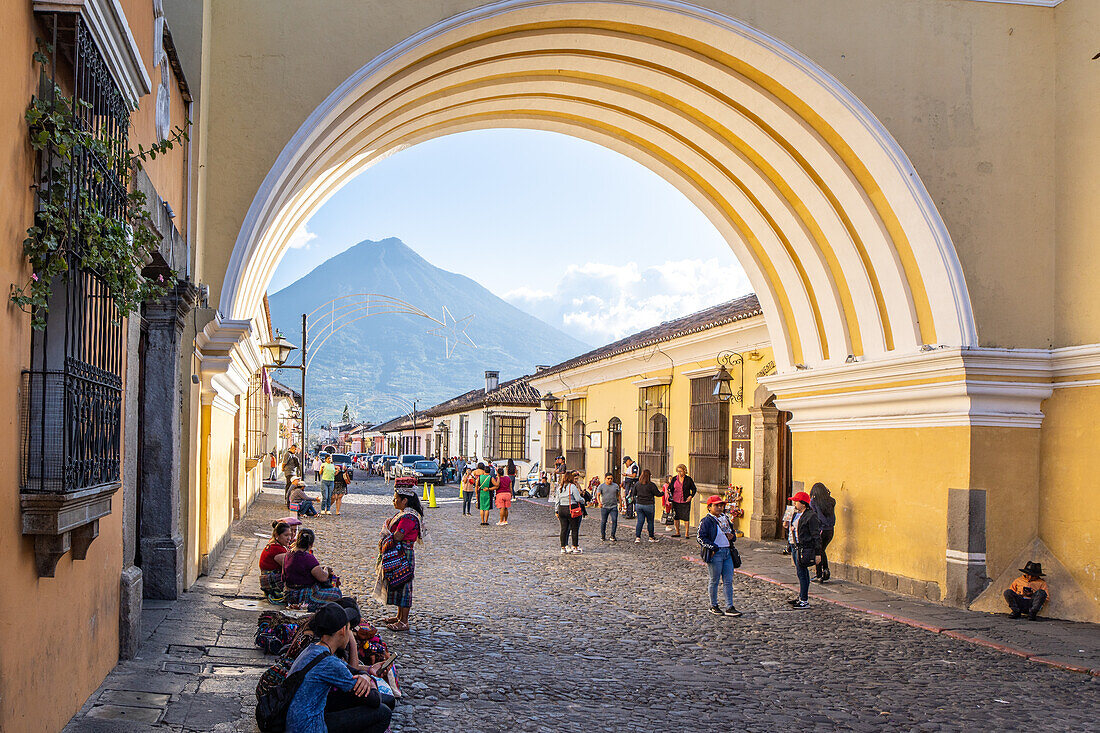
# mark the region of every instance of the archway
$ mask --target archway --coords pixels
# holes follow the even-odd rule
[[[292,234],[348,179],[392,152],[435,137],[472,129],[516,126],[561,132],[602,144],[644,164],[675,185],[712,220],[744,266],[768,320],[778,371],[916,352],[925,344],[976,345],[974,320],[957,255],[937,211],[903,151],[873,115],[835,79],[785,44],[730,18],[670,0],[588,2],[508,0],[455,16],[402,42],[352,75],[309,117],[282,152],[253,201],[235,245],[220,296],[220,311],[232,318],[255,317],[271,275]]]

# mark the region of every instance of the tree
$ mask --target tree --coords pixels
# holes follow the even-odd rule
[[[346,423],[350,423],[350,415],[349,408],[348,404],[345,404],[342,415],[342,422]]]

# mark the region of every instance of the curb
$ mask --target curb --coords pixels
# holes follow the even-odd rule
[[[814,599],[851,610],[872,615],[901,624],[933,633],[942,635],[1026,659],[1030,661],[1067,671],[1100,677],[1100,668],[1091,668],[1044,658],[1039,654],[939,627],[906,617],[875,610],[810,593]],[[737,569],[734,573],[782,587],[794,588],[793,585],[765,575]],[[550,508],[547,500],[536,500],[525,497],[517,497],[515,499]],[[705,567],[706,563],[697,557],[684,555],[682,560]]]

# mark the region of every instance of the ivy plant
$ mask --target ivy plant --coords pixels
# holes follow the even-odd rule
[[[185,128],[177,126],[168,138],[135,151],[115,145],[84,127],[80,117],[91,108],[87,102],[68,95],[54,82],[50,69],[52,50],[41,42],[33,57],[41,72],[42,93],[33,97],[24,115],[32,148],[38,153],[43,166],[51,166],[51,174],[36,185],[36,210],[34,224],[28,228],[22,245],[32,271],[26,284],[12,287],[10,301],[31,315],[34,329],[45,329],[52,284],[70,276],[70,267],[76,265],[97,274],[105,284],[121,318],[136,312],[144,301],[160,298],[172,288],[176,275],[173,271],[150,280],[141,276],[141,269],[158,246],[144,192],[132,190],[133,176],[147,162],[167,153],[188,138]],[[105,212],[93,189],[112,184],[106,178],[117,175],[125,193],[120,212]]]

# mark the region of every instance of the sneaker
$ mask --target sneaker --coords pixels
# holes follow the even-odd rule
[[[1021,618],[1022,615],[1020,611],[1015,610],[1010,613],[1009,618],[1012,619],[1017,619]]]
[[[1028,617],[1030,621],[1038,621],[1037,614],[1034,613],[1030,613]]]
[[[810,607],[808,600],[798,600],[791,605],[796,610],[800,610],[809,609]]]
[[[794,597],[796,598],[788,599],[787,603],[793,606],[800,602],[800,598]]]
[[[650,537],[648,542],[655,543],[660,541],[655,537]]]
[[[610,538],[610,542],[617,542],[617,538],[613,536]]]
[[[642,540],[638,537],[635,538],[635,543],[640,543],[641,541]]]
[[[724,615],[734,617],[740,617],[743,615],[742,612],[738,611],[733,605],[724,610]]]
[[[717,605],[710,607],[710,612],[715,615],[721,616],[725,614],[723,612]]]
[[[582,554],[583,552],[582,548],[578,547],[574,547],[573,549],[573,553],[576,554]]]
[[[607,537],[601,537],[601,541],[605,542],[608,541]]]
[[[560,551],[560,554],[565,554],[568,552],[567,548],[563,547],[562,547]]]

